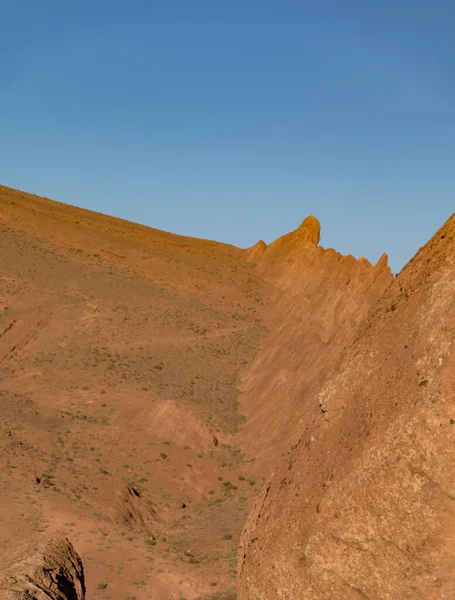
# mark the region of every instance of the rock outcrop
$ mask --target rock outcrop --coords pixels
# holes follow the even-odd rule
[[[262,254],[267,248],[267,246],[263,240],[259,240],[255,245],[245,250],[244,256],[244,260],[248,262],[257,262]]]
[[[149,505],[142,499],[139,491],[134,487],[127,485],[117,492],[117,501],[114,508],[114,519],[132,529],[152,535],[156,532],[158,517],[157,513],[153,507]]]
[[[300,255],[304,249],[314,248],[319,244],[321,227],[319,220],[310,214],[301,224],[296,230],[282,236],[267,246],[263,240],[259,240],[255,245],[245,250],[244,259],[249,262],[254,262],[271,264],[275,261],[284,261],[288,262]]]
[[[307,401],[308,410],[293,433],[289,447],[255,504],[244,531],[239,552],[239,600],[303,599],[308,600],[398,600],[450,600],[455,598],[455,372],[455,214],[398,276],[360,329],[355,339],[345,351],[341,366],[325,383],[319,393]]]
[[[71,544],[66,538],[48,538],[34,537],[4,551],[0,556],[0,600],[84,600],[85,594],[84,572],[81,560]]]
[[[309,247],[318,246],[320,239],[321,226],[318,219],[311,215],[304,219],[300,226],[295,230],[279,238],[267,247],[269,256],[275,253],[288,255],[293,252],[299,252],[304,247]]]
[[[298,229],[280,238],[267,247],[258,258],[257,267],[263,276],[274,285],[275,293],[271,305],[269,331],[254,362],[245,373],[241,385],[241,412],[248,418],[239,436],[239,442],[248,454],[256,457],[256,464],[267,475],[282,450],[297,419],[312,410],[308,403],[331,372],[337,369],[344,348],[351,341],[363,319],[393,280],[393,276],[387,264],[387,255],[383,255],[375,267],[362,257],[358,261],[352,256],[344,256],[331,249],[326,250],[318,245],[320,234],[320,225],[316,218],[309,216]]]

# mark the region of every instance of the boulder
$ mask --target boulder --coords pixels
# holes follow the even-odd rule
[[[69,540],[63,537],[59,538],[33,537],[14,546],[6,549],[0,555],[0,600],[85,600],[85,589],[84,574],[82,562]]]

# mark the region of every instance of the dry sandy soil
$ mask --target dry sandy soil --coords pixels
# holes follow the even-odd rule
[[[314,409],[313,395],[340,365],[345,347],[350,344],[369,310],[375,305],[393,279],[385,256],[375,265],[319,247],[319,223],[312,217],[268,247],[262,242],[248,250],[210,241],[178,236],[44,199],[0,186],[0,441],[1,459],[0,551],[8,549],[14,540],[41,533],[67,535],[83,560],[88,597],[110,600],[190,600],[204,594],[231,589],[236,583],[238,542],[248,514],[299,419]]]

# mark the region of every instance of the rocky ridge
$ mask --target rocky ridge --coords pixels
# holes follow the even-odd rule
[[[455,385],[455,356],[452,349],[455,336],[455,219],[454,215],[404,269],[389,288],[346,350],[339,370],[328,379],[311,401],[312,411],[302,417],[276,470],[257,500],[246,525],[239,551],[239,600],[262,600],[304,598],[308,600],[382,600],[399,598],[417,600],[448,600],[455,597],[455,479],[455,415],[453,401]]]
[[[362,321],[394,279],[384,254],[374,267],[364,258],[356,259],[352,256],[344,256],[333,250],[319,247],[320,223],[314,216],[306,218],[298,229],[283,236],[258,253],[256,244],[247,254],[248,260],[254,260],[261,275],[273,284],[274,294],[270,301],[268,333],[255,360],[242,376],[240,404],[247,421],[239,436],[242,445],[249,454],[253,455],[265,473],[269,474],[282,450],[297,419],[313,410],[310,401],[330,373],[336,371],[343,351],[355,335]]]

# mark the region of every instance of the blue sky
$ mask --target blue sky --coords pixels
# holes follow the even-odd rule
[[[80,0],[71,3],[58,0],[1,0],[0,11],[0,183],[174,232],[215,239],[246,247],[262,238],[267,242],[296,227],[307,214],[314,214],[322,221],[322,245],[376,261],[385,250],[396,273],[455,209],[455,3],[451,0],[384,0],[370,3],[363,0],[276,1],[260,0]]]

